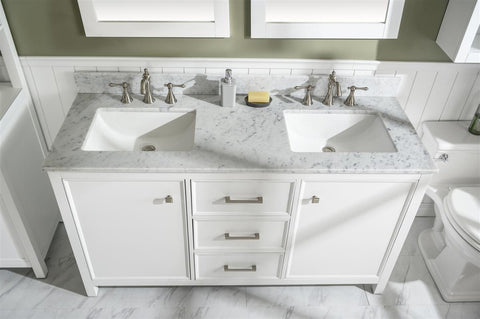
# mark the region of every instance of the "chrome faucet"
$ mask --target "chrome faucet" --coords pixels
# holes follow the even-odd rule
[[[124,83],[109,83],[109,85],[110,87],[121,86],[123,90],[121,100],[122,103],[127,104],[132,103],[133,100],[128,91],[129,84],[126,82],[122,82]]]
[[[312,97],[311,94],[311,90],[316,87],[315,86],[310,85],[306,86],[295,86],[294,88],[297,90],[302,89],[306,89],[306,94],[303,100],[302,99],[302,104],[307,106],[311,106],[313,103]]]
[[[141,82],[141,86],[140,93],[145,95],[144,96],[143,102],[148,104],[152,104],[155,100],[155,99],[152,95],[150,85],[150,75],[147,68],[145,68]]]
[[[178,87],[185,88],[185,84],[176,84],[168,83],[164,85],[164,86],[168,88],[168,92],[165,101],[168,104],[175,104],[177,101],[173,93],[173,87]]]
[[[328,106],[334,105],[333,104],[333,97],[337,97],[342,96],[340,83],[336,80],[336,73],[337,72],[333,71],[332,72],[329,76],[328,86],[328,90],[326,95],[322,103]]]

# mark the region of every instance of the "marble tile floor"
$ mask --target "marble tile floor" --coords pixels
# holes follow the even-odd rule
[[[91,318],[139,318],[143,319],[158,318],[294,318],[302,319],[313,318],[386,318],[390,319],[419,318],[480,319],[480,303],[447,303],[443,301],[420,255],[417,243],[418,234],[424,229],[431,227],[433,219],[429,217],[418,217],[415,221],[384,295],[373,295],[370,285],[346,286],[244,287],[161,287],[101,288],[98,297],[85,297],[82,282],[63,225],[59,225],[52,245],[47,257],[49,272],[48,278],[41,280],[35,279],[30,269],[0,269],[0,319],[44,318],[48,319],[61,318]]]

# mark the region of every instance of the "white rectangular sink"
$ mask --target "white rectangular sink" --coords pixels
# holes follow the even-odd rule
[[[397,151],[381,118],[377,114],[361,113],[328,113],[312,111],[305,111],[285,110],[284,114],[291,150],[294,152],[395,152]]]
[[[87,151],[184,151],[192,149],[194,144],[194,138],[196,113],[194,110],[180,111],[159,111],[158,109],[110,108],[99,108],[96,112],[87,134],[84,142],[82,146],[82,150]]]

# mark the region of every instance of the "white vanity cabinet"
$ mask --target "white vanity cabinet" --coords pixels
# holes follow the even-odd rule
[[[109,178],[100,177],[92,179],[65,178],[63,183],[71,210],[71,216],[77,228],[77,234],[87,261],[89,276],[96,285],[117,285],[161,281],[165,283],[169,280],[189,280],[189,274],[186,217],[185,189],[183,180],[126,180],[113,177]]]
[[[273,285],[304,284],[375,284],[377,294],[382,292],[388,280],[422,198],[430,176],[410,174],[399,175],[387,174],[219,174],[129,173],[99,173],[50,171],[49,174],[88,296],[96,296],[99,286],[179,285]]]
[[[388,248],[393,239],[395,227],[401,222],[401,216],[407,203],[407,198],[414,185],[410,182],[355,181],[307,181],[302,183],[302,189],[298,206],[294,235],[286,278],[308,278],[312,279],[334,277],[342,277],[346,280],[362,279],[367,281],[377,279]]]

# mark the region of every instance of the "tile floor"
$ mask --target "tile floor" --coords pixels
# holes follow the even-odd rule
[[[59,226],[47,258],[49,273],[48,279],[37,280],[30,269],[0,269],[0,319],[13,318],[17,319],[30,318],[121,318],[243,318],[339,318],[343,319],[354,318],[436,318],[469,319],[480,318],[480,303],[446,303],[441,298],[418,250],[417,241],[418,234],[425,228],[431,227],[434,219],[427,217],[418,217],[415,221],[384,295],[373,295],[369,285],[347,286],[245,287],[194,287],[101,288],[98,297],[94,298],[85,297],[82,283],[63,225]]]

